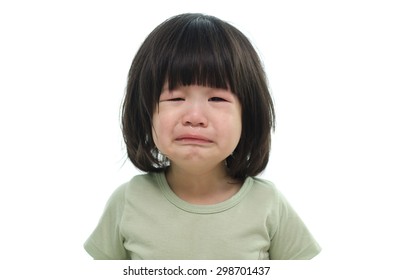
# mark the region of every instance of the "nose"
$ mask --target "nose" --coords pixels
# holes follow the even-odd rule
[[[205,127],[208,125],[208,121],[205,109],[204,109],[202,104],[194,103],[196,104],[188,104],[190,105],[185,108],[185,113],[184,111],[182,122],[184,126],[197,127]]]

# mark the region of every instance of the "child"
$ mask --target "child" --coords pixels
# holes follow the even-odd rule
[[[298,216],[272,183],[255,177],[265,169],[269,159],[270,135],[275,119],[273,104],[267,85],[264,71],[258,56],[248,39],[233,26],[215,17],[199,14],[182,14],[169,19],[158,26],[146,39],[137,53],[130,68],[122,113],[122,128],[129,158],[135,166],[148,174],[137,176],[117,189],[110,198],[97,227],[84,245],[87,252],[96,259],[310,259],[319,253],[320,248]]]

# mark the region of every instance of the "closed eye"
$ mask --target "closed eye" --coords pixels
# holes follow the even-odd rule
[[[210,100],[208,101],[217,102],[227,102],[227,100],[219,97],[213,97],[208,99]]]
[[[186,99],[182,98],[173,98],[171,99],[167,100],[169,101],[183,101]]]
[[[161,102],[174,102],[183,101],[186,99],[182,98],[168,98],[170,99],[165,99],[159,101]]]

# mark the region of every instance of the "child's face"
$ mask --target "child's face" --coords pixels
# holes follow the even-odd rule
[[[191,86],[181,86],[170,92],[165,84],[160,97],[159,104],[156,109],[153,116],[153,138],[157,147],[162,153],[168,157],[171,163],[181,167],[200,168],[204,169],[222,166],[223,161],[234,151],[240,139],[242,127],[241,116],[241,106],[237,97],[231,92],[227,90],[193,85]]]

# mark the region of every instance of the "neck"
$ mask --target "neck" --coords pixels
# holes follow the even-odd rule
[[[169,185],[176,195],[187,202],[195,204],[215,204],[226,200],[233,196],[241,187],[241,183],[230,178],[227,174],[225,164],[223,164],[214,169],[202,172],[196,172],[193,170],[189,171],[173,165],[166,171],[166,177]]]

